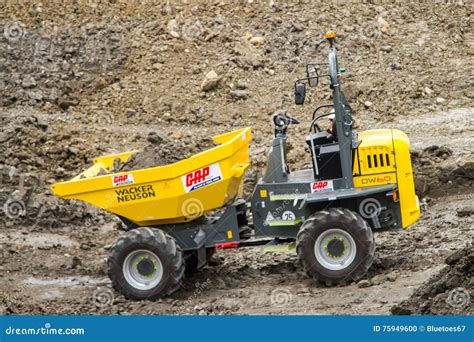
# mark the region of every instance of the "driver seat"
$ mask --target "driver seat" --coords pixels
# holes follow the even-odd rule
[[[310,148],[313,144],[315,147],[319,145],[323,145],[335,142],[336,141],[335,136],[326,131],[320,131],[322,132],[313,133],[307,136],[306,141]]]

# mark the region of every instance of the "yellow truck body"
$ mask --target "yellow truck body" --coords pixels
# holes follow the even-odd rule
[[[418,220],[420,216],[419,200],[415,193],[415,189],[409,147],[409,140],[406,134],[399,130],[393,129],[376,129],[372,130],[359,132],[358,136],[361,143],[356,151],[354,166],[353,170],[355,187],[365,187],[377,185],[392,184],[397,184],[398,188],[398,192],[402,221],[402,227],[406,228]]]
[[[112,171],[115,158],[119,158],[121,162],[125,162],[137,151],[133,151],[96,158],[92,166],[71,180],[51,185],[54,194],[65,199],[81,200],[125,218],[139,226],[180,223],[191,221],[214,209],[222,207],[238,195],[244,172],[249,166],[249,143],[251,139],[251,128],[244,128],[211,138],[218,146],[202,152],[184,160],[168,165],[98,176],[101,170]]]

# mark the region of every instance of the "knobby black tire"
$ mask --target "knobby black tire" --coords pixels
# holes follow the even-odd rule
[[[306,273],[311,277],[329,286],[348,283],[352,280],[357,281],[365,275],[373,262],[375,247],[373,232],[367,222],[355,212],[344,208],[332,208],[320,211],[312,215],[303,223],[297,236],[297,253],[301,263]],[[338,228],[344,230],[351,235],[355,242],[357,250],[355,258],[350,265],[341,270],[331,270],[323,266],[316,258],[314,250],[314,246],[319,235],[325,231],[333,228]]]
[[[152,300],[171,295],[180,288],[184,278],[185,268],[185,264],[183,258],[183,253],[180,247],[173,238],[159,229],[155,228],[138,228],[130,231],[124,236],[118,240],[112,250],[108,260],[108,275],[112,282],[113,288],[124,295],[128,299],[138,300],[147,299]],[[124,276],[122,267],[127,255],[137,249],[145,249],[154,253],[159,257],[163,267],[163,276],[161,281],[154,288],[147,290],[141,290],[134,287],[127,282]]]

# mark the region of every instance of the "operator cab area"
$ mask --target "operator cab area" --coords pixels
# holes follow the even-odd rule
[[[273,119],[275,127],[275,140],[272,149],[278,148],[282,148],[282,153],[276,152],[276,156],[282,156],[281,165],[279,160],[269,167],[274,171],[278,164],[288,173],[288,182],[296,179],[301,180],[304,174],[306,179],[315,180],[322,180],[342,178],[343,176],[341,165],[340,153],[340,149],[334,104],[325,104],[316,108],[313,112],[308,134],[305,139],[307,145],[307,149],[310,153],[312,165],[312,172],[308,173],[307,170],[302,170],[291,173],[286,161],[286,147],[284,143],[288,126],[295,124],[299,124],[299,121],[289,116],[286,111],[274,114]],[[354,164],[356,155],[355,151],[360,144],[357,133],[352,131],[353,122],[352,115],[352,110],[341,90],[342,107],[346,116],[343,117],[343,125],[348,127],[346,134],[349,133],[351,139],[344,139],[344,144],[350,144],[351,148],[351,162],[350,169],[354,169]],[[298,85],[298,82],[295,86],[295,100],[296,104],[304,104],[305,88]],[[313,77],[308,74],[307,78],[298,80],[297,82]],[[322,124],[326,119],[329,124]],[[269,160],[272,159],[270,155]]]
[[[314,110],[308,136],[306,138],[306,143],[310,152],[314,179],[319,180],[324,180],[342,177],[342,173],[339,153],[340,151],[337,133],[337,127],[335,123],[335,113],[332,104],[320,106]],[[352,167],[353,169],[355,158],[354,148],[356,149],[360,143],[356,132],[351,132]],[[325,119],[331,122],[327,129],[321,128],[318,122]],[[316,116],[321,109],[330,109],[329,113],[327,110],[320,115]],[[343,107],[351,113],[350,107],[348,104]],[[352,127],[352,119],[350,124]]]
[[[353,188],[353,174],[356,151],[360,143],[357,133],[352,131],[353,121],[352,110],[341,88],[341,74],[345,72],[345,68],[339,66],[333,44],[335,35],[332,33],[326,37],[330,44],[330,51],[328,63],[312,63],[306,65],[306,77],[298,79],[294,84],[295,104],[304,105],[306,93],[306,83],[311,87],[317,87],[321,79],[329,79],[329,87],[332,91],[332,103],[319,106],[313,112],[308,134],[306,138],[306,143],[310,151],[313,171],[310,180],[318,181],[332,179],[341,179],[342,188]],[[286,133],[288,126],[300,123],[285,112],[273,114],[273,120],[275,127],[275,137],[268,158],[267,170],[263,180],[267,182],[287,182],[294,179],[294,175],[289,176],[290,170],[286,161]],[[330,127],[321,128],[321,120],[332,120]],[[329,67],[329,73],[324,73],[320,70],[322,66]],[[295,178],[301,178],[300,174]]]

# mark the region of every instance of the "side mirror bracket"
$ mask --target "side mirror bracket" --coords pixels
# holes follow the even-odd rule
[[[315,64],[307,64],[306,67],[306,74],[309,86],[311,87],[315,87],[318,85],[319,81],[319,75],[317,67],[316,68]]]

